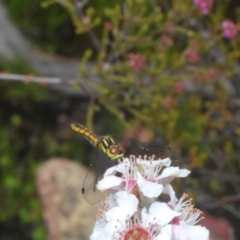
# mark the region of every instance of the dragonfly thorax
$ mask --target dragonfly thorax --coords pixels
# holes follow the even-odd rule
[[[112,137],[106,136],[98,143],[98,147],[105,153],[106,153],[111,160],[117,160],[123,157],[126,151],[126,149],[123,145],[119,144],[116,144]]]

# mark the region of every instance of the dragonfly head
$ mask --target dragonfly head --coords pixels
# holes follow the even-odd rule
[[[124,157],[125,151],[126,153],[126,148],[121,144],[116,143],[112,137],[108,136],[105,136],[99,143],[99,145],[98,145],[101,150],[106,153],[111,160],[117,160],[123,157]]]
[[[126,148],[122,145],[111,145],[107,150],[106,152],[109,157],[113,160],[117,160],[123,157],[124,157],[125,151],[126,153]]]

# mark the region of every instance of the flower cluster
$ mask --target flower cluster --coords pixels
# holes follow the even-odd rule
[[[161,37],[161,42],[158,46],[158,50],[161,51],[163,51],[167,48],[172,46],[173,45],[173,41],[171,37],[169,37],[171,36],[167,34],[163,34]]]
[[[201,57],[199,51],[199,42],[195,39],[191,38],[193,39],[189,39],[189,44],[187,45],[189,45],[184,54],[185,54],[186,60],[187,58],[188,63],[192,64],[196,64],[200,62],[201,61]]]
[[[182,94],[186,89],[186,88],[185,84],[183,80],[178,80],[175,85],[175,89],[178,94]]]
[[[110,168],[106,171],[102,180],[98,182],[97,187],[100,191],[109,189],[118,191],[117,193],[107,196],[102,203],[94,229],[90,239],[93,240],[131,240],[139,239],[146,240],[199,240],[209,240],[209,231],[205,228],[201,226],[195,225],[201,218],[201,212],[193,207],[191,200],[185,200],[187,196],[185,195],[178,200],[175,194],[174,190],[170,184],[176,177],[185,177],[190,173],[188,170],[170,166],[172,161],[168,158],[157,160],[152,157],[147,159],[147,157],[141,158],[130,157],[125,159],[116,166]],[[163,194],[167,194],[170,200],[167,202],[160,202],[159,197]]]
[[[209,13],[212,9],[214,4],[214,0],[194,0],[194,4],[201,9],[202,14],[205,15],[209,14]]]
[[[199,62],[200,62],[201,58],[199,53],[198,50],[194,49],[191,49],[187,50],[185,54],[187,59],[190,64],[195,64]]]
[[[144,68],[145,66],[146,58],[141,54],[130,53],[128,56],[129,60],[129,64],[133,69],[136,73],[137,72]]]
[[[236,38],[236,37],[238,33],[238,27],[233,21],[229,20],[226,20],[222,22],[223,34],[224,37],[229,39],[233,39]]]

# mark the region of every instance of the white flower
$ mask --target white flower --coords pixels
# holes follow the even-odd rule
[[[116,193],[115,196],[115,200],[110,196],[113,206],[109,209],[105,209],[105,213],[98,220],[90,237],[91,240],[110,240],[139,239],[164,240],[172,240],[172,226],[168,224],[176,217],[181,215],[175,211],[165,203],[155,202],[151,204],[148,210],[144,208],[140,211],[138,207],[139,202],[137,198],[133,195],[123,191]],[[105,206],[109,206],[108,202]]]
[[[198,226],[194,225],[199,222],[201,220],[201,216],[202,212],[195,208],[193,204],[192,203],[192,199],[191,199],[184,201],[184,200],[187,196],[185,193],[179,200],[177,203],[173,201],[169,204],[170,207],[177,212],[181,214],[180,215],[172,220],[173,227],[172,232],[173,230],[173,235],[175,239],[182,240],[208,240],[209,238],[209,231],[204,227],[197,225]]]
[[[128,192],[132,192],[134,188],[138,187],[144,196],[150,198],[155,198],[159,196],[162,192],[169,194],[171,196],[175,195],[174,191],[169,184],[171,181],[177,177],[185,177],[191,172],[185,169],[179,169],[179,167],[169,167],[171,163],[171,159],[167,158],[159,160],[154,160],[153,157],[149,159],[141,159],[133,157],[129,157],[131,159],[125,158],[122,162],[115,166],[110,168],[106,171],[102,180],[98,182],[97,187],[100,190],[114,189],[120,190],[124,190]],[[120,174],[120,176],[116,176],[116,172]],[[162,170],[163,167],[165,167],[163,171]]]
[[[106,190],[111,188],[118,189],[117,187],[120,187],[120,189],[124,189],[128,192],[131,192],[137,183],[136,168],[135,164],[132,162],[127,158],[125,158],[122,162],[117,165],[106,170],[105,175],[104,173],[104,178],[98,182],[96,187],[100,190]],[[122,175],[119,177],[114,175],[118,172]],[[121,187],[122,184],[122,188]]]
[[[105,216],[108,223],[106,225],[105,229],[107,233],[112,234],[117,230],[122,230],[122,228],[125,228],[125,223],[128,218],[132,217],[135,212],[137,211],[138,203],[139,202],[135,195],[129,194],[126,192],[123,191],[115,193],[117,206],[112,208],[106,212]]]
[[[100,215],[95,225],[94,230],[90,238],[92,240],[123,240],[130,239],[135,240],[140,239],[163,240],[209,240],[209,231],[204,227],[196,225],[201,219],[201,212],[193,207],[191,200],[186,200],[186,194],[178,200],[175,195],[175,191],[170,184],[176,177],[185,177],[191,172],[185,169],[179,169],[179,167],[170,167],[171,161],[169,158],[161,160],[145,159],[130,157],[130,159],[126,158],[116,166],[107,169],[102,180],[98,182],[97,187],[100,190],[104,190],[111,189],[120,191],[114,195],[110,195],[106,198],[102,208],[99,208]],[[163,202],[157,202],[154,200],[162,193],[170,195],[170,201],[168,204]]]
[[[173,228],[173,234],[174,238],[172,239],[183,240],[209,240],[209,232],[205,227],[199,226],[193,226],[183,223],[179,224],[181,225],[174,225]]]
[[[100,223],[96,223],[98,224],[95,224],[93,232],[90,237],[90,240],[112,240],[111,235],[107,234],[104,230],[104,226],[103,225],[102,227]]]
[[[142,216],[145,220],[145,222],[146,226],[154,222],[155,222],[161,226],[163,226],[170,222],[173,218],[180,215],[180,213],[178,213],[170,208],[166,203],[162,202],[155,202],[150,205],[149,210],[146,214],[146,211],[145,213],[143,212],[147,210],[146,209],[145,207],[142,211]],[[146,220],[147,218],[147,222]]]

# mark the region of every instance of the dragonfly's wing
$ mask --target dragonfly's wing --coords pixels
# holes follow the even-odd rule
[[[94,205],[98,203],[103,197],[105,193],[105,192],[100,191],[96,189],[95,185],[97,184],[97,179],[96,175],[93,170],[93,169],[90,168],[87,172],[85,177],[84,180],[82,188],[82,192],[83,196],[88,203],[92,205]]]
[[[82,192],[85,199],[88,203],[93,205],[97,203],[102,199],[105,194],[105,191],[100,191],[96,189],[96,185],[98,181],[102,179],[103,175],[106,170],[111,164],[111,159],[104,153],[100,150],[96,148],[93,153],[91,160],[90,168],[87,172],[86,176],[85,176],[82,188]]]
[[[102,151],[96,147],[91,158],[90,170],[87,173],[83,183],[82,191],[83,195],[87,202],[91,204],[95,204],[99,202],[103,197],[105,193],[100,191],[96,189],[96,185],[98,181],[102,179],[104,172],[110,167],[118,163],[118,162],[110,159],[107,154]],[[117,144],[125,146],[126,150],[125,157],[127,157],[130,155],[135,155],[137,158],[139,155],[143,157],[146,155],[150,157],[154,155],[155,157],[154,159],[164,158],[168,157],[172,159],[176,159],[176,155],[172,149],[163,145],[155,143],[143,143],[136,140],[122,137],[113,137]]]
[[[97,181],[99,181],[102,177],[106,170],[111,164],[112,160],[108,157],[108,155],[101,150],[97,148],[96,148],[93,153],[93,154],[91,158],[91,166],[96,174]]]
[[[153,154],[155,157],[155,159],[162,158],[162,159],[168,157],[172,160],[176,160],[177,159],[177,155],[172,148],[169,147],[158,143],[146,143],[138,141],[139,140],[125,138],[123,137],[115,137],[116,141],[122,144],[126,147],[127,150],[125,156],[134,155],[137,157],[140,155],[141,156],[148,155],[146,156],[151,157]]]

